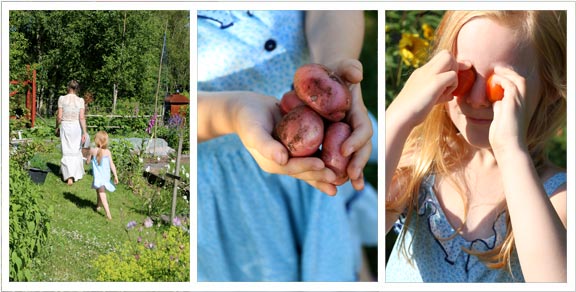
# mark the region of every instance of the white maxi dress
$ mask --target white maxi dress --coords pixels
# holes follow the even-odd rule
[[[62,109],[62,120],[60,126],[60,133],[62,154],[61,163],[61,171],[64,181],[71,177],[76,182],[84,176],[84,165],[82,157],[81,147],[82,130],[79,118],[81,109],[84,109],[84,100],[74,94],[68,94],[59,97],[58,103],[58,107]]]

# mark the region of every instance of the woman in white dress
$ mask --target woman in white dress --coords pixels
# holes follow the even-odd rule
[[[58,100],[57,127],[59,126],[62,149],[61,170],[63,179],[71,186],[73,182],[82,178],[84,174],[84,168],[81,149],[83,144],[87,138],[87,134],[85,116],[84,100],[76,95],[79,89],[79,83],[75,80],[71,80],[67,86],[68,95],[60,96]]]

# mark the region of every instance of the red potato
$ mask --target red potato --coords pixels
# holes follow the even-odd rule
[[[275,127],[274,132],[275,137],[279,141],[288,149],[291,157],[303,157],[310,156],[316,152],[323,141],[324,133],[324,123],[322,119],[316,112],[306,105],[300,105],[286,114]]]
[[[351,106],[351,94],[349,89],[343,80],[337,75],[326,67],[320,64],[305,64],[297,69],[294,76],[294,89],[299,98],[323,117],[334,122],[342,120]]]
[[[336,185],[340,185],[344,183],[348,180],[347,169],[350,160],[350,156],[344,157],[341,150],[343,142],[351,136],[351,128],[347,123],[341,122],[336,122],[327,127],[322,145],[321,158],[327,167],[331,169],[336,175],[337,179],[335,182]]]
[[[305,104],[300,100],[293,89],[290,91],[286,92],[282,97],[279,105],[282,115],[284,115],[294,108],[300,105]]]

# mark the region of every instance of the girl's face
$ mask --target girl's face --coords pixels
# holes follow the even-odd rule
[[[471,63],[477,74],[475,82],[469,92],[460,97],[456,97],[446,105],[450,118],[465,140],[473,146],[481,148],[491,148],[488,137],[490,127],[493,117],[492,103],[487,98],[485,85],[487,79],[493,72],[496,65],[511,68],[526,80],[526,93],[520,92],[521,95],[525,95],[525,100],[528,112],[528,120],[532,116],[539,100],[538,92],[539,88],[539,81],[536,69],[536,55],[531,45],[527,45],[517,37],[512,29],[487,18],[476,18],[465,24],[460,31],[457,40],[457,59],[459,63],[466,61]]]

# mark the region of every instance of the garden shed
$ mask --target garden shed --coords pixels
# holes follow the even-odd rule
[[[164,99],[165,109],[164,115],[164,119],[168,119],[171,115],[176,114],[184,115],[185,112],[189,104],[189,98],[177,92],[177,93],[168,96]]]

